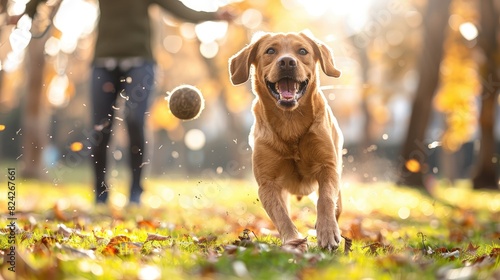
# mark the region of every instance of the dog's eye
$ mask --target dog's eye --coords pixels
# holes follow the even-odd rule
[[[273,48],[269,48],[266,50],[266,54],[275,54],[276,52],[277,51]]]
[[[300,55],[304,55],[308,54],[308,52],[305,48],[301,48],[301,50],[300,48],[298,52]]]

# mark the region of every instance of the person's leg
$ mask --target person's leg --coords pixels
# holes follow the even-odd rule
[[[108,198],[108,187],[106,180],[107,149],[111,134],[112,123],[114,110],[113,109],[117,95],[116,74],[101,67],[94,67],[92,73],[91,97],[92,109],[92,122],[94,134],[91,148],[92,150],[91,159],[94,171],[95,179],[94,183],[95,199],[95,203],[105,203]]]
[[[142,177],[142,169],[146,163],[144,159],[145,139],[144,125],[145,121],[145,114],[149,106],[149,97],[153,91],[155,82],[154,63],[146,63],[139,67],[134,67],[127,71],[123,86],[128,97],[126,104],[126,110],[125,117],[128,130],[129,140],[130,165],[132,172],[132,180],[130,190],[130,202],[139,204],[141,195],[143,191],[141,181]]]

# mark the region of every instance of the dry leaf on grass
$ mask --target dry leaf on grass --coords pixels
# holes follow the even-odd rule
[[[171,238],[171,236],[166,236],[157,234],[149,233],[147,234],[147,238],[145,242],[152,241],[163,241],[167,240]]]
[[[282,245],[281,247],[284,251],[295,254],[302,254],[306,252],[308,248],[307,241],[307,237],[302,239],[297,239],[291,240]]]
[[[137,224],[138,228],[140,228],[153,229],[153,230],[157,229],[159,224],[158,222],[154,222],[150,220],[140,220],[142,221],[138,221]]]
[[[131,240],[128,236],[122,235],[118,235],[110,239],[109,243],[108,241],[108,246],[118,245],[118,244],[126,242],[131,242]]]
[[[352,239],[346,237],[342,235],[341,237],[344,238],[345,241],[344,246],[344,254],[347,255],[351,252],[352,252],[352,248],[351,250],[352,244]]]
[[[68,221],[68,219],[64,213],[60,208],[58,203],[55,203],[54,208],[53,206],[54,215],[57,220],[64,221],[62,222]]]

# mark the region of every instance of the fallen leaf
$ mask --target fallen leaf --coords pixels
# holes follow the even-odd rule
[[[440,254],[444,254],[456,251],[461,252],[461,249],[459,248],[454,248],[450,249],[443,247],[439,247],[441,248],[437,248],[433,251],[436,253]]]
[[[375,242],[373,243],[372,243],[362,247],[363,249],[368,248],[368,253],[372,254],[373,255],[378,255],[378,254],[377,250],[380,248],[385,252],[393,252],[394,250],[393,246],[388,244],[384,244],[379,242]]]
[[[158,223],[156,223],[150,220],[140,220],[142,221],[138,221],[137,224],[138,228],[140,228],[153,229],[153,230],[158,228]]]
[[[118,235],[110,239],[109,243],[108,241],[108,246],[111,245],[117,245],[121,243],[127,242],[131,242],[131,240],[128,236],[122,235]]]
[[[233,242],[233,246],[234,245],[245,247],[252,247],[255,245],[252,241],[249,234],[252,231],[248,229],[244,229],[242,235],[237,237],[240,240],[236,240]]]
[[[143,245],[142,243],[134,242],[124,242],[118,245],[120,254],[124,255],[139,254],[141,251],[143,247]]]
[[[31,239],[33,235],[33,233],[32,232],[24,231],[21,235],[21,241],[28,240],[26,239]]]
[[[45,235],[40,239],[40,243],[48,247],[54,245],[57,241],[58,240],[54,237]]]
[[[101,252],[103,255],[108,256],[114,256],[119,254],[119,250],[113,246],[106,246]]]
[[[57,241],[55,237],[45,235],[33,245],[33,254],[43,256],[50,256],[52,253],[52,249],[56,243]]]
[[[224,247],[224,252],[228,254],[228,255],[232,255],[236,253],[240,247],[241,248],[246,249],[246,248],[235,245],[230,244],[225,246]]]
[[[142,249],[143,245],[142,243],[133,242],[128,236],[122,235],[118,235],[110,239],[110,240],[106,246],[101,252],[105,255],[126,255],[139,253]]]
[[[65,215],[61,209],[60,208],[58,203],[56,202],[53,208],[54,214],[56,219],[65,222],[63,221],[68,221],[67,217]]]
[[[242,241],[246,240],[247,241],[251,241],[251,239],[249,235],[250,232],[252,232],[248,229],[244,229],[243,232],[242,236],[238,236],[238,238]]]
[[[383,244],[379,243],[380,242],[375,242],[362,247],[363,249],[368,248],[368,252],[373,255],[377,255],[377,249],[379,248],[383,248]]]
[[[287,242],[280,247],[286,252],[292,253],[296,255],[298,255],[302,254],[306,252],[308,247],[307,242],[307,236],[306,238],[300,239],[294,239]]]
[[[469,244],[467,248],[466,247],[466,252],[474,254],[480,246],[474,246],[470,241]]]
[[[464,262],[466,266],[483,267],[487,267],[492,266],[495,264],[496,260],[496,258],[494,258],[489,255],[482,255],[466,261]]]
[[[344,246],[344,254],[347,255],[351,252],[352,252],[352,248],[351,250],[352,244],[352,239],[348,238],[344,236],[340,236],[343,237],[345,241]]]
[[[490,257],[495,258],[499,257],[500,255],[500,248],[492,248],[491,252],[490,253]]]
[[[369,232],[363,229],[362,226],[362,219],[358,218],[358,219],[353,220],[349,227],[350,228],[345,231],[347,237],[354,240],[361,240],[378,241],[382,241],[383,237],[379,231],[379,233]]]
[[[458,250],[454,250],[450,252],[443,253],[440,255],[444,258],[450,258],[448,259],[453,260],[459,257],[460,255],[460,251]]]
[[[171,238],[171,236],[167,236],[156,234],[148,233],[147,236],[147,238],[145,242],[152,241],[163,241],[167,240]]]
[[[58,224],[58,228],[57,233],[65,237],[69,237],[73,234],[73,230],[67,227],[66,225],[62,224]]]
[[[217,236],[213,235],[209,235],[206,237],[202,237],[197,240],[196,243],[201,244],[209,243],[217,240]]]

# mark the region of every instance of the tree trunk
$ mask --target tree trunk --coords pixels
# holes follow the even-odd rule
[[[372,91],[372,86],[369,79],[369,72],[371,65],[368,55],[368,43],[362,39],[365,39],[357,33],[349,38],[353,47],[357,50],[358,60],[360,67],[360,71],[363,89],[362,88],[361,111],[364,116],[363,131],[364,133],[361,140],[361,148],[359,152],[359,163],[366,163],[370,162],[369,166],[373,166],[370,164],[373,162],[374,158],[373,154],[366,152],[367,148],[374,143],[372,130],[374,126],[374,120],[370,116],[368,100]],[[372,178],[364,176],[364,172],[358,175],[359,179],[369,183]],[[368,166],[362,166],[366,173],[375,171],[373,169],[366,170]]]
[[[432,111],[432,100],[438,84],[439,78],[439,69],[443,54],[443,44],[445,36],[445,32],[449,16],[449,8],[451,0],[441,0],[437,1],[428,1],[426,15],[424,22],[424,37],[420,61],[418,68],[420,79],[419,84],[416,91],[412,109],[412,113],[406,139],[403,145],[400,161],[398,184],[420,188],[424,188],[424,175],[429,172],[426,161],[432,151],[428,149],[424,138],[426,134],[428,124]],[[408,169],[407,164],[410,160],[413,164],[413,168]]]
[[[0,25],[7,25],[7,13],[6,8],[7,10],[7,5],[8,1],[6,0],[0,0],[0,18],[4,18],[4,22],[0,22]],[[0,67],[0,105],[3,101],[2,93],[3,91],[2,89],[3,83],[4,72],[1,66]],[[0,38],[4,38],[2,36],[2,30],[5,28],[0,28]],[[2,57],[0,57],[0,66],[2,62]],[[0,44],[1,46],[1,42]]]
[[[29,59],[27,67],[28,71],[27,95],[25,96],[23,118],[23,126],[22,130],[23,140],[22,158],[23,162],[22,176],[29,178],[36,178],[41,179],[43,172],[43,160],[42,156],[43,150],[48,142],[49,136],[48,136],[50,112],[50,108],[47,101],[43,84],[45,62],[44,51],[44,46],[48,36],[38,39],[33,39],[30,43],[27,50]]]
[[[481,134],[479,152],[475,166],[473,178],[473,185],[474,189],[498,189],[498,176],[497,172],[498,164],[498,160],[494,161],[495,153],[494,127],[497,89],[492,83],[496,83],[498,80],[497,70],[499,65],[499,60],[497,36],[498,13],[492,0],[480,0],[481,26],[481,34],[479,40],[480,47],[483,49],[485,59],[480,71],[483,86],[481,98],[481,107],[479,121],[479,126]]]

